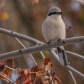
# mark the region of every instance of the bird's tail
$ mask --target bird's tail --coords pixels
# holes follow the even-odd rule
[[[69,64],[69,60],[68,59],[65,51],[63,46],[59,47],[57,47],[57,51],[59,56],[59,60],[61,64],[61,65],[65,66]]]

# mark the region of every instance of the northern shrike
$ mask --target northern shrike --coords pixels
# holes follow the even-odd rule
[[[62,13],[60,8],[56,7],[51,7],[53,8],[49,9],[47,16],[45,20],[42,25],[42,32],[44,37],[48,44],[52,41],[56,41],[57,39],[57,41],[63,39],[67,38],[66,37],[66,29],[65,24],[62,19],[61,16]],[[67,56],[63,47],[64,46],[59,46],[61,47],[57,47],[57,49],[59,57],[60,63],[63,65],[67,65],[68,63],[68,61]]]

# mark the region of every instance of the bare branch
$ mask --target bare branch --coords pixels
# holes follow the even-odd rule
[[[83,5],[84,5],[84,0],[73,0],[77,2],[78,2]]]
[[[15,71],[15,69],[11,68],[6,65],[5,66],[5,67],[10,69],[11,70]]]
[[[6,68],[10,68],[9,69],[14,71],[16,69],[11,68],[6,65],[4,65]],[[0,63],[2,65],[4,64]]]
[[[42,54],[43,59],[45,59],[45,57],[42,51],[40,51],[41,56]],[[36,46],[39,46],[37,43]]]
[[[49,50],[50,53],[54,58],[55,56],[55,58],[59,63],[59,58],[57,54],[52,50],[50,50],[49,49],[58,47],[59,46],[68,45],[69,44],[81,42],[84,42],[84,36],[69,38],[65,39],[58,42],[56,41],[49,44],[50,45],[44,44],[44,43],[30,37],[20,34],[14,32],[12,33],[11,31],[5,30],[0,28],[0,32],[11,36],[20,38],[28,41],[36,44],[42,44],[42,45],[31,47],[26,49],[22,49],[10,52],[2,54],[0,54],[0,60],[8,59],[9,58],[16,57],[20,55],[28,53],[32,53],[44,50]],[[66,68],[74,73],[84,79],[84,75],[76,70],[70,66],[66,66],[65,68]]]
[[[23,44],[19,39],[15,37],[16,40],[22,47],[26,49],[26,48]]]
[[[42,51],[40,51],[41,56],[42,54],[43,59],[45,59],[45,57]]]
[[[77,84],[75,79],[71,71],[68,72],[70,73],[73,80],[75,84]]]
[[[81,73],[75,69],[68,65],[64,67],[68,68],[67,69],[71,71],[78,76],[84,80],[84,74]]]
[[[75,57],[77,57],[83,60],[84,60],[84,56],[71,52],[70,51],[66,51],[66,53],[71,55]]]
[[[0,29],[0,33],[2,33],[13,37],[17,37],[24,40],[31,42],[35,44],[39,44],[37,45],[41,44],[45,44],[42,42],[37,40],[25,35],[14,32],[1,28]],[[57,56],[56,54],[53,50],[49,50],[50,54],[54,56],[54,58],[59,62],[58,58],[58,54]]]
[[[5,34],[10,36],[19,38],[30,42],[36,44],[43,44],[43,43],[37,40],[25,35],[18,33],[8,30],[1,28],[0,29],[0,33]]]
[[[31,47],[24,49],[22,49],[10,52],[2,54],[0,54],[0,60],[2,60],[12,58],[17,56],[18,54],[18,56],[23,54],[30,53],[38,52],[39,51],[46,50],[60,46],[71,44],[75,43],[82,42],[84,41],[84,36],[79,36],[81,37],[76,37],[64,39],[58,42],[58,41],[53,42],[48,45],[49,44],[44,44],[37,46]]]
[[[16,39],[19,44],[20,42],[20,44],[25,50],[26,48],[21,42],[18,38],[17,38],[15,36],[15,40]],[[36,66],[37,64],[35,60],[32,55],[31,53],[30,55],[33,60],[35,64]]]

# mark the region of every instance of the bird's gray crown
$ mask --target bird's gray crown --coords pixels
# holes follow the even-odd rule
[[[62,14],[61,9],[57,7],[53,7],[49,9],[47,16],[49,16],[55,14]]]

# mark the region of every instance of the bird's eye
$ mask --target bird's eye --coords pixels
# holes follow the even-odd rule
[[[47,15],[49,16],[57,14],[62,14],[62,12],[52,12]]]

